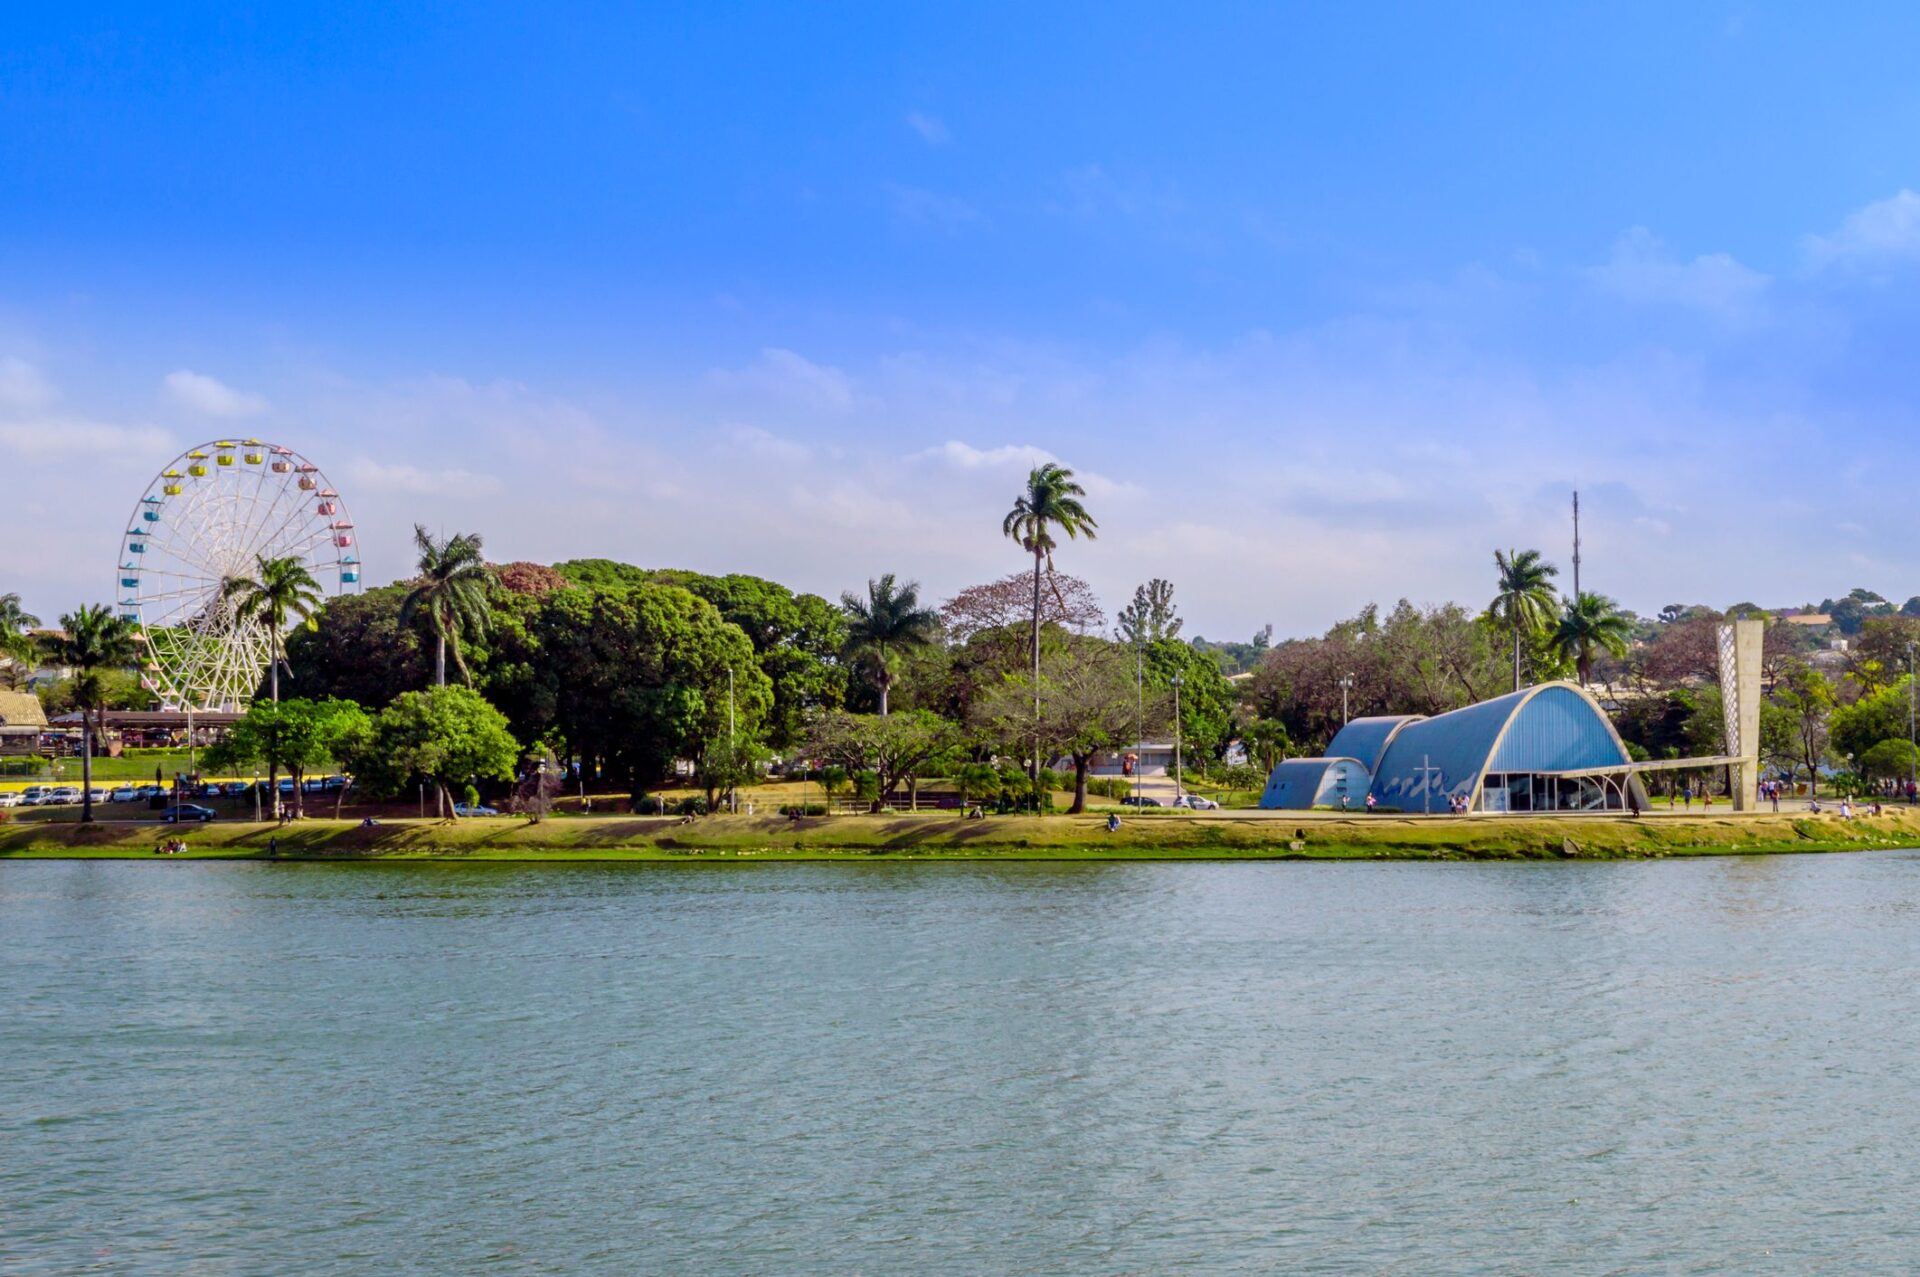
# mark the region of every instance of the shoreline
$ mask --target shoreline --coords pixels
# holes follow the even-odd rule
[[[181,826],[136,822],[14,822],[0,826],[0,859],[153,859],[268,860],[269,840],[278,839],[280,860],[308,862],[832,862],[845,861],[1508,860],[1605,860],[1879,850],[1920,846],[1920,812],[1904,808],[1877,818],[1770,814],[1638,818],[1606,816],[1417,818],[1387,816],[1286,818],[1130,817],[1117,833],[1107,833],[1103,816],[998,817],[970,822],[948,815],[835,816],[792,821],[774,816],[709,816],[685,825],[676,817],[560,817],[533,825],[515,817],[466,821],[394,820],[366,829],[356,821],[310,820],[287,826],[240,821]],[[184,839],[189,849],[175,858],[154,856],[153,847],[167,836]]]

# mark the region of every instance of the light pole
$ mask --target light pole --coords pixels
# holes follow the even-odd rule
[[[1917,775],[1915,771],[1920,771],[1920,760],[1915,757],[1915,660],[1916,644],[1910,640],[1906,645],[1909,659],[1909,712],[1910,774],[1908,797],[1911,805],[1915,800]]]
[[[1348,695],[1355,682],[1354,675],[1350,672],[1341,676],[1338,681],[1342,694],[1342,721],[1344,726],[1349,722],[1349,708]]]
[[[1132,789],[1137,807],[1143,779],[1141,751],[1144,747],[1144,673],[1143,648],[1136,637],[1136,743],[1133,751],[1135,755],[1132,771]]]
[[[734,672],[730,665],[727,669],[728,681],[729,724],[729,805],[731,813],[736,814],[738,810],[737,791],[737,783],[733,777],[738,767],[735,746],[735,719]]]
[[[1183,684],[1183,678],[1178,672],[1172,676],[1171,682],[1174,693],[1174,724],[1176,758],[1175,756],[1176,803],[1183,794],[1181,740],[1180,688]]]

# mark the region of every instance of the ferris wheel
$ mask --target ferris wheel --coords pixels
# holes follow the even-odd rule
[[[359,591],[360,567],[352,521],[339,494],[318,467],[289,448],[249,439],[212,441],[183,453],[154,478],[134,509],[122,541],[118,577],[119,615],[136,626],[136,639],[144,648],[141,683],[171,709],[244,711],[263,678],[275,645],[268,626],[258,618],[242,617],[229,582],[257,575],[260,559],[297,558],[329,595]]]

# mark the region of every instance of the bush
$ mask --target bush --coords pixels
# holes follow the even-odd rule
[[[1132,793],[1132,782],[1130,778],[1120,777],[1091,777],[1088,782],[1088,792],[1094,795],[1116,800],[1126,797]]]
[[[675,814],[686,816],[702,816],[707,814],[707,807],[705,797],[694,796],[681,799],[674,807]]]
[[[466,806],[480,806],[480,793],[473,784],[469,783],[462,789],[462,800]]]
[[[825,804],[789,804],[780,808],[779,814],[786,816],[824,816],[829,814],[828,809]]]

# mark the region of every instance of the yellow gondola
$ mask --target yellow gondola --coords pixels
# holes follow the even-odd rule
[[[203,464],[197,463],[189,467],[189,473],[194,477],[205,477],[208,472],[208,468]]]
[[[209,455],[200,449],[195,449],[186,454],[191,459],[204,459]]]
[[[163,491],[166,495],[173,496],[180,495],[183,490],[182,485],[176,484],[168,484],[163,486]]]
[[[183,474],[179,470],[171,468],[163,472],[163,478],[179,478]]]
[[[217,464],[221,466],[231,466],[234,462],[234,458],[231,454],[223,453],[217,457]]]
[[[264,460],[264,455],[257,452],[250,452],[244,455],[246,463],[250,465],[260,465]]]

